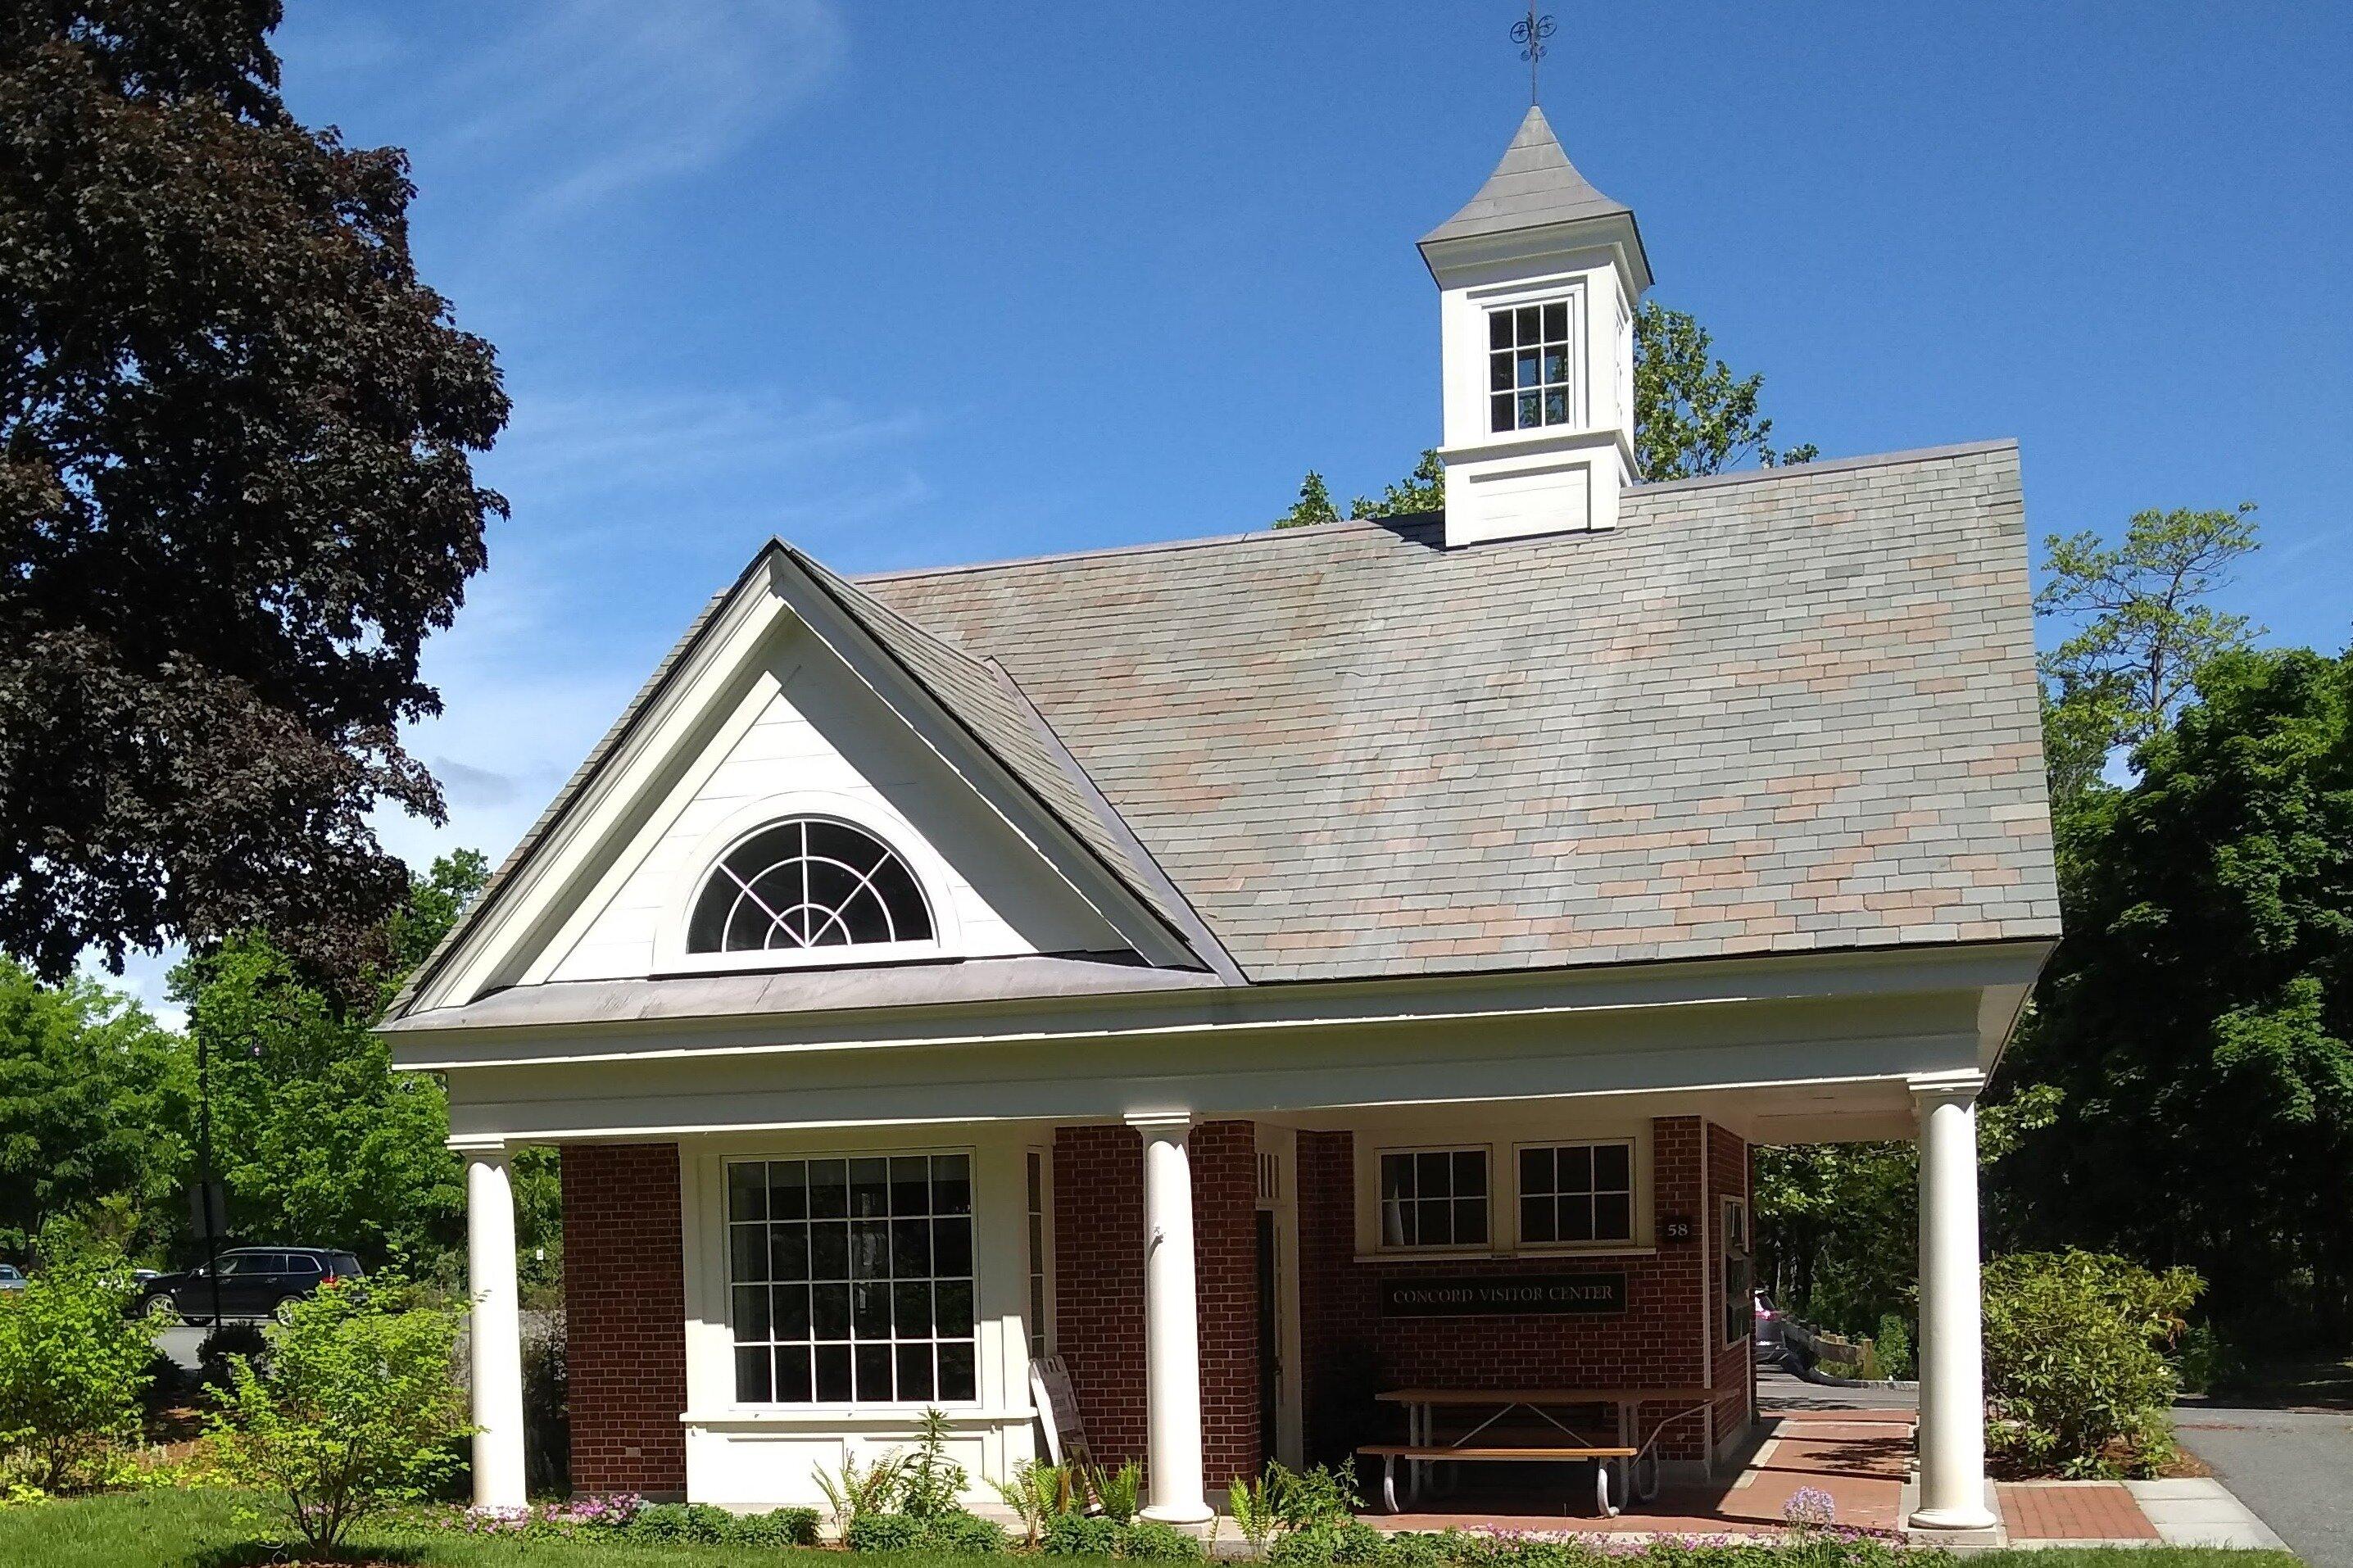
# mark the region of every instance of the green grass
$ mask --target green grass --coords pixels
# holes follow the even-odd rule
[[[9,1568],[259,1568],[280,1559],[254,1543],[255,1530],[236,1521],[232,1496],[214,1490],[159,1490],[103,1496],[0,1511],[0,1563]],[[609,1541],[535,1541],[362,1530],[344,1561],[429,1568],[719,1568],[739,1564],[773,1568],[843,1568],[850,1561],[867,1568],[1008,1568],[1014,1559],[930,1558],[918,1554],[847,1558],[839,1553],[802,1550],[644,1544]],[[2153,1547],[2104,1550],[2057,1549],[1986,1553],[1967,1559],[1965,1568],[2300,1568],[2290,1554]],[[1082,1558],[1054,1558],[1051,1568],[1104,1568]]]

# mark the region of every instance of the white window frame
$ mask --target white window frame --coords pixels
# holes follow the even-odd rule
[[[1058,1353],[1055,1255],[1055,1208],[1054,1149],[1050,1145],[1029,1145],[1023,1150],[1025,1242],[1030,1215],[1035,1214],[1040,1221],[1039,1239],[1029,1251],[1023,1283],[1025,1352],[1033,1360]],[[1029,1179],[1031,1161],[1037,1162],[1037,1205],[1030,1203]]]
[[[1377,1132],[1357,1131],[1355,1135],[1356,1258],[1360,1263],[1414,1258],[1595,1258],[1651,1256],[1656,1253],[1655,1145],[1648,1120],[1630,1125],[1621,1121],[1563,1128],[1514,1125],[1494,1138],[1440,1136],[1447,1131],[1471,1131],[1459,1125],[1431,1125],[1428,1136],[1395,1135],[1391,1142]],[[1582,1243],[1525,1243],[1519,1233],[1518,1152],[1524,1148],[1624,1143],[1630,1150],[1632,1239]],[[1388,1245],[1382,1225],[1380,1168],[1381,1155],[1483,1150],[1488,1157],[1489,1242],[1484,1245],[1441,1247]]]
[[[1644,1233],[1644,1209],[1647,1194],[1644,1142],[1632,1134],[1585,1136],[1553,1136],[1525,1139],[1511,1145],[1512,1231],[1513,1248],[1515,1253],[1578,1255],[1599,1252],[1624,1252],[1636,1245]],[[1625,1237],[1599,1238],[1583,1242],[1528,1242],[1521,1235],[1520,1153],[1532,1149],[1599,1148],[1607,1146],[1624,1147],[1628,1152],[1629,1188],[1629,1233]]]
[[[1584,304],[1582,289],[1548,292],[1535,298],[1483,302],[1482,306],[1481,382],[1486,399],[1482,426],[1491,439],[1532,437],[1582,428],[1585,425],[1582,389],[1583,341],[1586,330],[1582,318]],[[1540,312],[1556,305],[1564,310],[1566,324],[1561,344],[1564,376],[1558,384],[1541,382],[1533,389],[1514,386],[1503,393],[1493,389],[1492,375],[1494,355],[1500,352],[1517,355],[1516,321],[1514,349],[1502,352],[1492,347],[1494,317],[1533,308]],[[1516,423],[1518,397],[1532,390],[1539,398],[1539,422],[1524,427]],[[1493,399],[1506,395],[1513,397],[1514,424],[1500,431],[1493,426]],[[1542,395],[1554,384],[1561,390],[1564,416],[1557,421],[1542,418]],[[1545,338],[1540,325],[1538,338],[1540,372]]]
[[[859,967],[938,960],[963,954],[948,867],[910,823],[858,796],[829,791],[797,791],[755,800],[736,810],[702,837],[676,872],[657,933],[655,975]],[[929,941],[809,948],[694,952],[688,950],[687,935],[701,892],[725,857],[755,835],[783,822],[803,817],[834,820],[872,836],[900,858],[917,884],[932,920],[933,936]]]
[[[1450,1142],[1406,1146],[1384,1145],[1375,1151],[1372,1163],[1375,1211],[1375,1232],[1378,1251],[1390,1256],[1478,1256],[1492,1253],[1496,1246],[1496,1174],[1493,1145],[1481,1142]],[[1389,1243],[1383,1211],[1386,1200],[1381,1179],[1381,1166],[1389,1156],[1407,1157],[1438,1153],[1447,1154],[1477,1153],[1485,1162],[1486,1191],[1482,1196],[1487,1210],[1486,1240],[1470,1243]],[[1458,1203],[1463,1200],[1451,1197],[1443,1201]]]
[[[776,1412],[799,1416],[814,1413],[916,1414],[934,1406],[950,1412],[982,1409],[987,1400],[987,1319],[983,1298],[981,1151],[967,1145],[836,1148],[729,1152],[715,1160],[717,1215],[717,1285],[722,1294],[717,1314],[728,1351],[723,1373],[731,1408],[754,1412]],[[729,1170],[738,1164],[860,1160],[918,1155],[932,1157],[961,1155],[965,1158],[971,1205],[973,1319],[974,1394],[970,1398],[876,1401],[811,1399],[807,1401],[745,1400],[739,1396],[734,1363],[735,1315],[732,1236],[734,1222],[729,1208]]]

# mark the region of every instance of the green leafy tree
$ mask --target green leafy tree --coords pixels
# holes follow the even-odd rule
[[[167,1234],[179,1184],[188,1165],[192,1093],[177,1040],[128,1000],[80,976],[47,988],[19,966],[0,959],[0,1247],[21,1255],[41,1233],[67,1218],[125,1248],[150,1252]]]
[[[406,1258],[424,1269],[454,1276],[464,1233],[463,1163],[448,1148],[447,1093],[436,1076],[395,1070],[386,1042],[371,1031],[406,968],[373,979],[370,1004],[357,1007],[315,984],[267,937],[247,934],[174,971],[174,987],[190,1008],[190,1029],[211,1047],[216,1165],[228,1196],[230,1229],[243,1237],[350,1245],[370,1259]],[[404,959],[429,952],[487,879],[487,862],[466,850],[436,861],[391,924],[384,946]],[[555,1241],[559,1199],[553,1151],[534,1151],[516,1163],[519,1238],[529,1260]]]
[[[394,1504],[423,1499],[457,1467],[452,1440],[469,1431],[456,1361],[459,1313],[421,1304],[403,1280],[380,1275],[363,1287],[328,1286],[289,1305],[284,1323],[270,1328],[268,1371],[258,1374],[247,1357],[233,1358],[231,1392],[209,1426],[226,1475],[234,1484],[270,1496],[295,1534],[314,1549],[333,1550],[358,1521]]]
[[[1635,418],[1637,466],[1641,480],[1657,481],[1714,474],[1752,459],[1767,467],[1808,462],[1819,454],[1812,445],[1778,449],[1771,445],[1772,421],[1759,413],[1763,375],[1736,376],[1723,361],[1713,356],[1713,337],[1692,316],[1650,301],[1642,306],[1636,321]],[[1444,467],[1436,449],[1429,449],[1406,479],[1388,486],[1378,498],[1359,495],[1349,503],[1349,517],[1404,517],[1444,509]],[[1308,471],[1294,506],[1273,524],[1278,528],[1311,525],[1340,519],[1322,475]]]
[[[2002,1173],[2002,1197],[2030,1241],[2099,1247],[2158,1267],[2186,1265],[2213,1282],[2211,1308],[2222,1323],[2276,1346],[2304,1327],[2343,1345],[2353,1331],[2353,656],[2295,651],[2218,653],[2199,668],[2195,700],[2136,749],[2139,775],[2129,787],[2094,790],[2074,814],[2073,868],[2062,885],[2065,933],[2005,1067],[2015,1082],[2048,1085],[2061,1097],[2057,1114]]]
[[[417,664],[422,639],[449,622],[504,501],[474,482],[470,455],[489,447],[509,412],[491,345],[454,326],[448,303],[417,277],[406,222],[413,188],[398,149],[354,149],[289,115],[267,37],[280,16],[278,0],[28,0],[0,10],[0,945],[56,983],[93,946],[119,969],[125,952],[269,929],[290,958],[346,981],[382,959],[376,943],[408,878],[377,842],[369,814],[382,803],[439,820],[439,791],[397,731],[439,707]]]
[[[2231,582],[2235,563],[2259,547],[2252,503],[2230,510],[2144,510],[2129,520],[2122,542],[2112,546],[2090,531],[2045,539],[2045,584],[2036,596],[2036,610],[2067,633],[2042,659],[2045,741],[2054,798],[2064,810],[2096,783],[2115,750],[2139,744],[2162,731],[2193,689],[2202,670],[2217,658],[2249,646],[2259,632],[2245,616],[2223,612],[2211,602]]]
[[[37,1485],[53,1491],[85,1475],[90,1463],[109,1447],[139,1428],[140,1402],[153,1349],[145,1328],[127,1311],[136,1289],[130,1270],[119,1257],[55,1258],[17,1290],[0,1297],[0,1449],[21,1448],[34,1457]]]
[[[1760,413],[1762,374],[1738,377],[1713,352],[1713,337],[1692,315],[1647,300],[1640,310],[1635,323],[1635,447],[1640,479],[1650,483],[1714,474],[1752,458],[1766,467],[1809,462],[1819,454],[1811,445],[1777,450],[1770,443],[1774,423]]]
[[[1321,474],[1311,468],[1305,475],[1301,484],[1297,499],[1291,509],[1276,520],[1272,526],[1279,529],[1310,526],[1340,520],[1326,484]]]

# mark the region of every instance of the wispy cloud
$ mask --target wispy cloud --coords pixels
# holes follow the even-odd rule
[[[602,495],[652,487],[669,492],[769,475],[807,474],[840,457],[904,440],[921,433],[922,418],[912,411],[877,417],[837,399],[821,398],[797,404],[769,395],[699,389],[674,392],[612,390],[522,395],[489,470],[519,503],[551,504],[588,491]]]

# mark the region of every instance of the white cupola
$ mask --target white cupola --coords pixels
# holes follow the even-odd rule
[[[1540,110],[1532,106],[1492,175],[1469,203],[1419,244],[1440,292],[1446,545],[1613,527],[1620,490],[1633,482],[1633,323],[1636,308],[1651,279],[1633,212],[1594,188],[1569,162]]]

